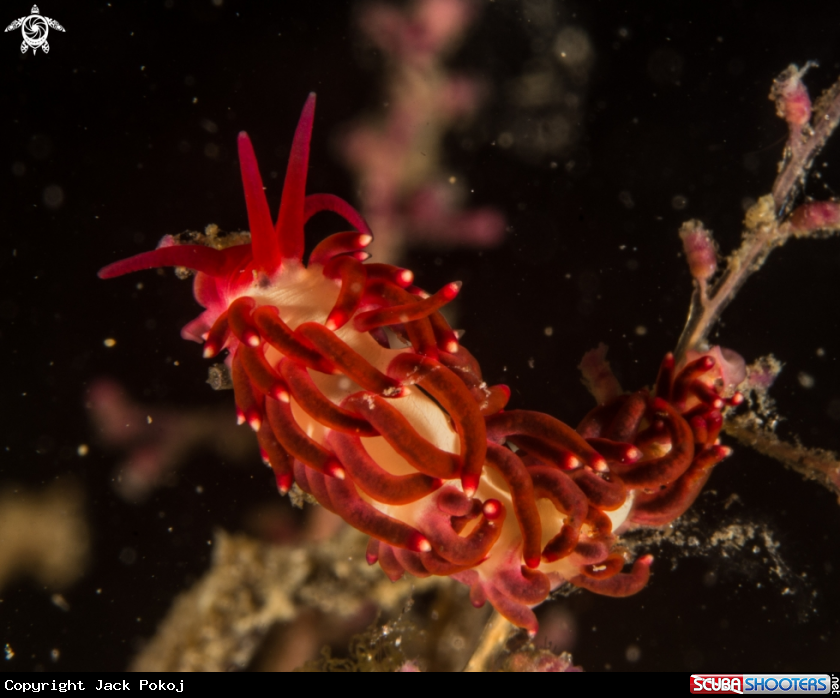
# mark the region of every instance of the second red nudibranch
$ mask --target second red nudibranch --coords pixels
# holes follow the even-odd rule
[[[162,266],[184,267],[195,271],[194,294],[204,311],[181,330],[184,338],[203,343],[205,359],[226,351],[239,421],[255,430],[265,462],[273,469],[281,494],[294,484],[371,538],[366,557],[394,580],[404,575],[449,575],[468,585],[475,606],[489,601],[507,619],[535,634],[538,625],[532,609],[564,581],[607,596],[626,596],[641,590],[649,579],[652,555],[640,556],[625,573],[626,551],[620,547],[620,533],[632,525],[663,526],[683,514],[701,491],[714,466],[730,452],[718,442],[724,406],[741,400],[732,387],[739,382],[737,358],[714,349],[676,366],[672,355],[665,357],[655,389],[623,394],[600,393],[601,402],[575,429],[548,415],[526,410],[505,410],[511,393],[505,385],[487,386],[475,358],[462,346],[439,310],[461,290],[457,281],[430,295],[413,284],[413,274],[405,269],[367,261],[372,234],[362,218],[348,203],[330,194],[304,194],[315,102],[314,93],[306,101],[295,135],[276,224],[272,219],[253,149],[246,133],[239,134],[239,154],[250,232],[227,245],[211,235],[204,244],[184,244],[168,235],[156,249],[112,264],[99,271],[102,279]],[[355,230],[331,235],[313,249],[304,266],[304,224],[325,209],[341,215]]]

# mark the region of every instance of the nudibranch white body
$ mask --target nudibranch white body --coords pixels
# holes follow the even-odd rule
[[[366,557],[395,579],[403,575],[450,575],[469,586],[475,606],[489,601],[504,617],[534,633],[538,625],[532,609],[564,581],[612,597],[634,594],[646,585],[653,556],[641,555],[625,573],[626,554],[616,534],[629,525],[663,526],[681,515],[694,501],[715,465],[729,453],[718,441],[722,409],[740,398],[717,350],[697,355],[679,366],[666,355],[654,390],[623,394],[608,391],[575,430],[543,413],[505,409],[511,392],[504,385],[486,386],[477,363],[438,311],[459,293],[460,283],[450,283],[431,296],[414,285],[411,271],[366,261],[371,234],[361,216],[342,200],[328,194],[304,195],[315,98],[310,94],[296,131],[277,222],[272,221],[251,143],[244,133],[239,136],[239,152],[251,233],[227,242],[209,236],[202,244],[185,244],[168,235],[155,250],[109,265],[99,273],[103,279],[163,265],[195,270],[194,294],[205,311],[182,330],[185,338],[203,343],[206,359],[226,350],[240,420],[255,429],[265,461],[274,469],[279,490],[285,494],[294,483],[371,538]],[[304,266],[304,223],[323,209],[341,214],[356,230],[332,235],[315,247]]]

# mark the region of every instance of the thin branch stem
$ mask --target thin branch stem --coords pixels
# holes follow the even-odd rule
[[[760,268],[773,249],[787,241],[789,233],[783,231],[775,221],[773,201],[770,197],[763,197],[746,216],[749,222],[751,212],[755,220],[754,227],[744,232],[741,247],[728,258],[726,269],[708,291],[704,283],[695,281],[695,288],[692,295],[687,323],[675,349],[676,362],[681,362],[689,350],[705,350],[709,334],[721,315],[751,274]]]
[[[704,284],[696,280],[686,325],[677,344],[675,355],[678,362],[684,359],[689,350],[703,350],[707,348],[709,334],[723,312],[751,274],[761,268],[772,250],[784,244],[795,232],[785,220],[792,202],[800,190],[815,158],[840,121],[840,79],[824,92],[814,107],[812,123],[794,122],[786,116],[789,105],[784,102],[791,89],[790,84],[795,81],[794,88],[802,88],[797,98],[803,96],[809,110],[811,105],[800,81],[806,69],[801,70],[791,65],[776,81],[772,95],[777,102],[777,111],[788,119],[790,135],[783,162],[770,195],[761,198],[746,214],[741,247],[729,256],[725,270],[708,291]]]
[[[840,499],[840,462],[836,453],[821,449],[806,448],[800,444],[782,441],[776,434],[760,425],[751,413],[728,420],[724,425],[725,432],[758,452],[778,460],[807,479],[816,481]]]
[[[485,672],[490,670],[495,659],[504,648],[506,642],[511,635],[519,630],[494,610],[487,622],[474,652],[464,670],[466,672]]]
[[[791,201],[804,183],[805,178],[813,163],[814,159],[825,144],[840,121],[840,78],[822,94],[816,104],[811,128],[791,133],[785,161],[773,185],[772,194],[779,216],[784,214]]]

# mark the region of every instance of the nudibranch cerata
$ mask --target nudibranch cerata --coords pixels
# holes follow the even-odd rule
[[[511,393],[505,385],[487,386],[477,363],[439,311],[459,293],[460,283],[450,283],[431,295],[413,284],[413,274],[405,269],[367,261],[372,234],[362,217],[346,202],[330,194],[304,194],[316,96],[307,99],[294,138],[277,221],[273,223],[250,139],[241,132],[238,145],[250,233],[194,245],[166,235],[156,249],[106,266],[99,274],[103,279],[166,265],[194,270],[194,297],[205,310],[182,330],[183,337],[204,344],[205,359],[226,351],[239,421],[254,429],[265,461],[273,470],[281,494],[296,485],[369,537],[368,562],[378,562],[388,577],[449,575],[469,586],[471,600],[477,607],[488,601],[506,618],[534,634],[538,625],[532,609],[564,582],[612,597],[635,594],[648,583],[652,555],[639,556],[625,572],[627,554],[617,534],[632,525],[663,526],[680,516],[694,501],[716,464],[730,452],[718,440],[724,406],[740,400],[720,349],[699,353],[676,365],[672,354],[665,357],[654,389],[605,396],[575,429],[544,413],[506,408]],[[304,225],[314,214],[327,210],[339,214],[356,230],[332,235],[315,247],[304,264]]]

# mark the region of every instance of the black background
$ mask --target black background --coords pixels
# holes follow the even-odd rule
[[[70,612],[52,606],[49,593],[26,580],[1,591],[0,642],[15,647],[8,669],[122,669],[180,592],[206,569],[213,528],[236,530],[250,507],[276,496],[271,476],[261,464],[234,470],[200,458],[186,468],[180,482],[139,507],[124,503],[111,490],[112,457],[97,450],[80,460],[75,447],[92,441],[83,399],[94,376],[117,376],[135,395],[184,406],[232,402],[230,393],[211,393],[198,348],[179,339],[179,328],[197,313],[189,291],[171,276],[144,275],[145,291],[135,293],[138,276],[105,283],[95,277],[100,266],[153,247],[162,235],[215,223],[234,230],[247,224],[233,143],[238,130],[250,132],[263,171],[283,171],[296,119],[308,91],[319,93],[308,189],[355,199],[352,181],[335,156],[330,134],[379,98],[377,64],[354,30],[352,2],[267,3],[199,0],[106,3],[52,0],[39,8],[68,30],[50,33],[51,53],[20,56],[18,31],[0,36],[0,237],[0,336],[2,348],[0,482],[41,486],[70,473],[85,486],[94,534],[93,563],[85,577],[65,593]],[[807,79],[814,95],[840,74],[840,13],[830,3],[681,3],[559,2],[564,20],[586,30],[597,54],[585,108],[584,135],[573,153],[529,163],[490,144],[509,105],[501,88],[479,117],[471,150],[448,140],[447,159],[471,184],[475,204],[494,203],[514,227],[503,247],[489,252],[418,250],[406,261],[426,289],[462,278],[461,326],[489,381],[512,385],[513,405],[546,411],[573,423],[592,405],[575,368],[583,352],[604,340],[622,384],[631,389],[652,382],[662,354],[673,347],[685,318],[691,285],[675,231],[687,217],[702,218],[726,251],[737,243],[742,199],[768,192],[786,134],[767,97],[772,79],[791,62],[820,61]],[[838,574],[840,566],[840,511],[833,495],[768,460],[740,448],[715,474],[698,506],[708,531],[735,518],[768,525],[796,579],[779,582],[750,550],[724,560],[717,555],[660,557],[650,587],[626,601],[578,595],[571,601],[581,631],[573,658],[588,670],[827,671],[840,665]],[[840,240],[795,242],[776,252],[726,313],[719,340],[751,360],[770,351],[787,364],[774,392],[791,433],[808,445],[840,450],[837,411],[840,344],[838,325]],[[499,84],[521,71],[529,47],[520,2],[489,2],[454,63]],[[840,188],[840,143],[834,142],[817,162],[825,176],[808,184],[808,193],[823,198]],[[653,55],[664,50],[682,66],[675,77],[664,79],[650,68]],[[29,0],[3,4],[4,25],[29,11]],[[43,205],[43,190],[57,183],[65,194],[60,209]],[[126,545],[137,549],[138,561],[127,567],[118,558]],[[801,370],[815,377],[815,387],[805,390],[796,379]],[[734,491],[742,503],[725,514],[721,503]],[[267,179],[269,200],[277,202],[281,180]],[[628,664],[624,650],[635,643],[642,659]],[[217,160],[203,156],[208,141],[221,148]],[[561,165],[572,157],[581,165],[569,176]],[[688,197],[684,211],[671,207],[674,195]],[[219,124],[215,135],[201,128],[203,118]],[[618,196],[629,191],[636,205],[628,210]],[[12,173],[15,162],[26,164],[22,177]]]

